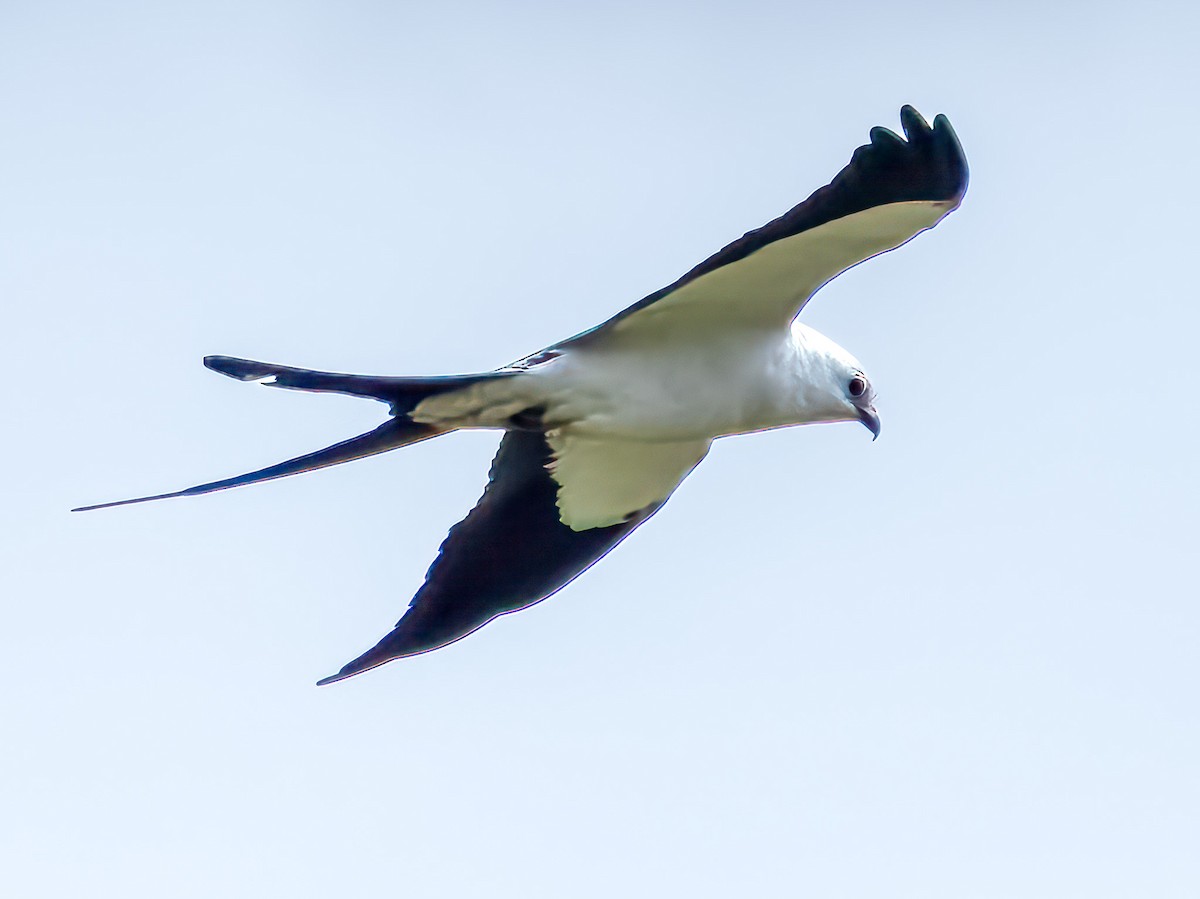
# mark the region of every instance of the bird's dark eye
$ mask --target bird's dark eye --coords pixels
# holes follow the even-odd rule
[[[860,397],[865,393],[867,386],[866,380],[860,377],[855,377],[850,380],[848,389],[851,396],[856,397]]]

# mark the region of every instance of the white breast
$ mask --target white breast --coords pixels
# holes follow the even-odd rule
[[[716,340],[663,342],[652,348],[610,340],[601,347],[576,347],[534,373],[546,398],[547,417],[574,434],[665,441],[704,439],[796,422],[796,349],[786,333],[737,331]]]

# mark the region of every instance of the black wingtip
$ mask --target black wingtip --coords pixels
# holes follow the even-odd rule
[[[961,143],[951,123],[945,114],[938,114],[933,121],[931,129],[934,135],[942,140],[954,153],[961,161],[962,168],[966,168],[965,154],[962,148]]]
[[[883,126],[875,126],[869,130],[869,139],[871,143],[877,145],[891,143],[889,144],[903,145],[903,139],[892,130]]]
[[[906,138],[911,142],[919,141],[930,136],[931,130],[929,123],[912,105],[906,104],[900,109],[900,119]]]
[[[931,124],[911,105],[906,104],[901,108],[900,117],[907,143],[937,165],[929,171],[936,176],[930,180],[943,196],[938,198],[951,201],[956,208],[965,195],[969,181],[969,169],[961,143],[946,114],[936,114]],[[875,135],[873,130],[872,142],[877,143],[874,139]]]
[[[203,358],[203,364],[212,371],[243,381],[257,380],[270,376],[275,373],[278,367],[255,361],[219,355],[210,355]]]
[[[365,656],[355,660],[345,666],[337,673],[326,677],[316,682],[316,686],[325,686],[345,680],[394,660],[389,656],[381,659],[368,662],[362,661],[373,653],[368,652]]]

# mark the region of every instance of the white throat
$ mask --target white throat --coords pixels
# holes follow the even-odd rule
[[[852,372],[862,370],[861,364],[843,348],[816,330],[797,321],[791,325],[790,335],[795,354],[797,400],[804,416],[803,422],[839,421],[847,418],[843,387]]]

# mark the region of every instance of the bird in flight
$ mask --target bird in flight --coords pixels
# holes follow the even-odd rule
[[[205,357],[206,367],[233,378],[297,390],[341,393],[389,404],[391,417],[372,431],[315,452],[247,474],[168,493],[84,507],[80,511],[207,493],[327,467],[472,427],[504,431],[483,495],[464,520],[452,527],[403,617],[378,644],[318,684],[336,682],[389,662],[441,648],[464,637],[501,615],[529,607],[569,584],[656,512],[705,456],[715,438],[816,422],[858,421],[877,437],[880,428],[872,384],[858,361],[834,342],[795,320],[813,294],[836,275],[931,228],[960,204],[969,181],[965,156],[948,119],[939,114],[931,125],[910,105],[899,112],[905,138],[878,126],[837,176],[783,216],[741,237],[670,284],[591,329],[497,370],[469,375],[430,377],[381,377],[332,373],[221,356]]]

